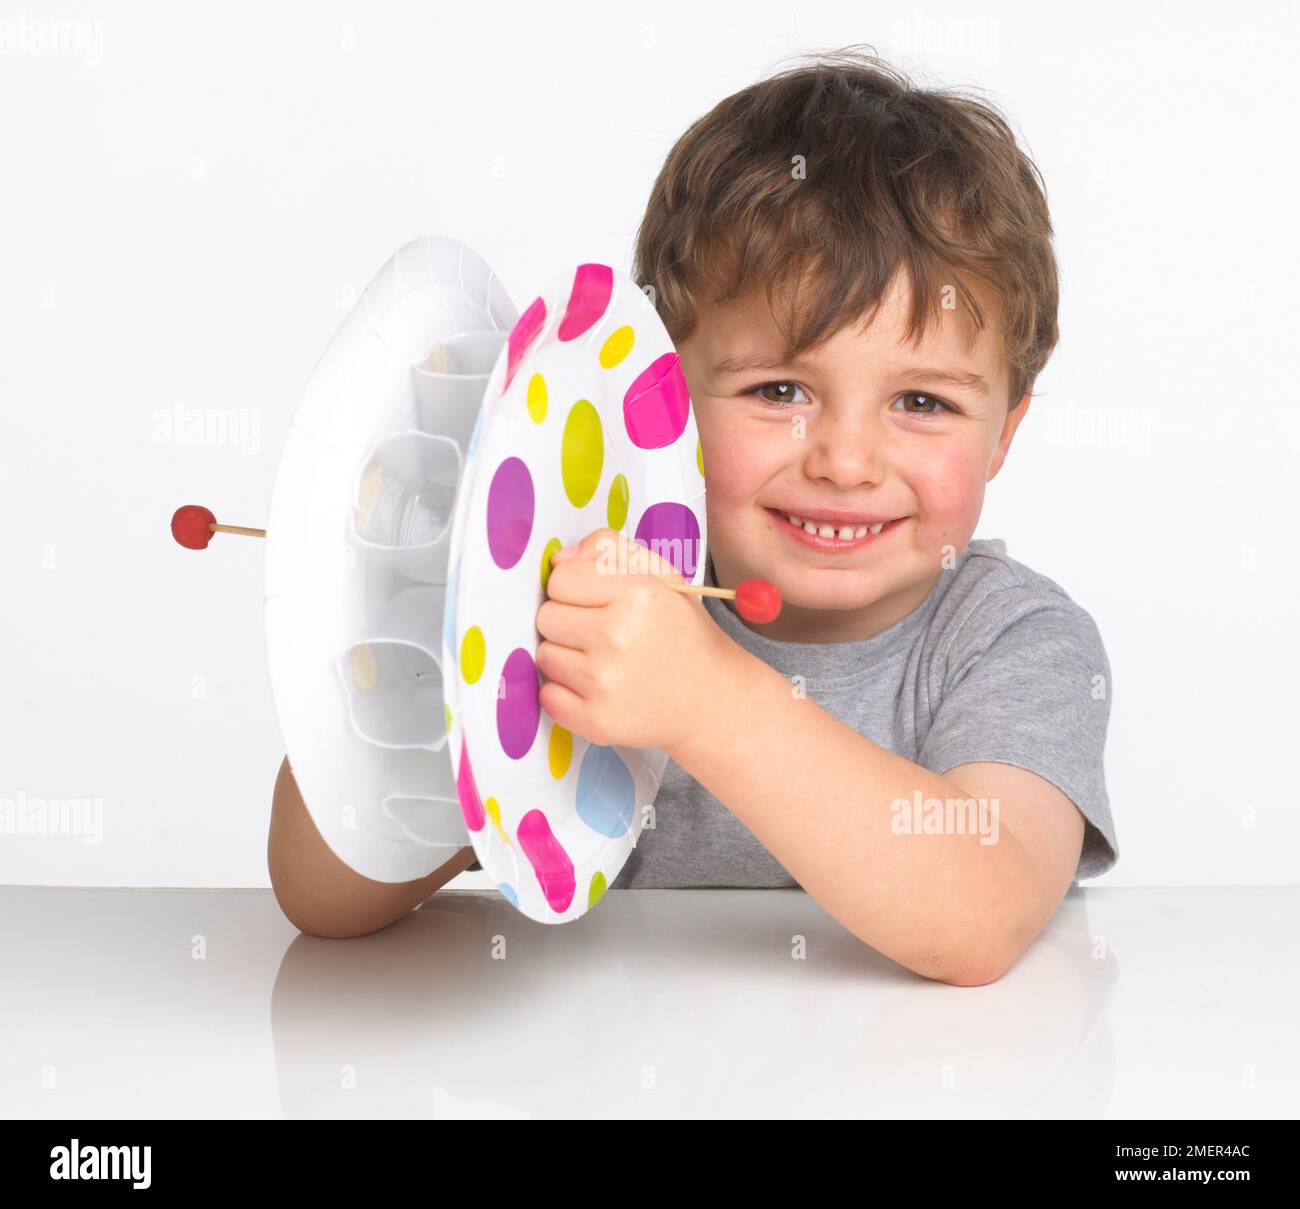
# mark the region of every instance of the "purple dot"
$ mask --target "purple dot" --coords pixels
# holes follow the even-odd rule
[[[531,476],[525,463],[513,455],[502,462],[493,476],[487,502],[487,537],[492,558],[499,567],[507,570],[518,562],[528,545],[534,522],[534,490]]]
[[[532,656],[523,648],[515,648],[506,659],[498,686],[497,717],[498,736],[503,750],[511,759],[519,759],[530,750],[538,730],[540,711],[538,674]]]
[[[700,529],[696,515],[688,506],[671,501],[657,503],[646,509],[638,522],[634,539],[671,564],[688,581],[692,580],[696,572],[699,555]]]

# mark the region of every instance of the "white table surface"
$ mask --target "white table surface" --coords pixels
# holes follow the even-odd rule
[[[127,890],[0,887],[0,1115],[49,1118],[236,1117],[593,1117],[741,1116],[1266,1118],[1299,1116],[1300,887],[1072,890],[1051,925],[1010,973],[986,987],[955,988],[921,978],[865,947],[800,890],[611,891],[595,911],[573,924],[547,927],[525,919],[493,892],[444,889],[399,923],[362,939],[330,940],[302,936],[282,916],[270,891]]]

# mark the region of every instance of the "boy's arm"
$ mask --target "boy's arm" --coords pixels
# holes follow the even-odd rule
[[[274,892],[283,913],[299,930],[312,935],[335,938],[358,936],[375,931],[402,917],[476,860],[473,847],[467,846],[425,877],[403,883],[383,883],[362,876],[342,862],[324,841],[309,814],[285,756],[274,789],[268,844],[268,865]]]
[[[980,985],[1000,977],[1029,945],[1060,904],[1074,876],[1083,840],[1083,818],[1070,799],[1042,777],[1009,764],[967,764],[940,776],[873,743],[807,697],[797,697],[788,679],[733,643],[722,646],[713,694],[690,706],[698,713],[688,739],[667,754],[729,808],[819,904],[865,943],[922,975],[958,985]],[[998,798],[997,843],[981,844],[979,834],[895,834],[891,804],[901,798],[911,803],[918,790],[922,799]]]

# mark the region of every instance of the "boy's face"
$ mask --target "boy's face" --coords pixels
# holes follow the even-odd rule
[[[797,364],[779,363],[784,344],[761,292],[723,307],[702,307],[692,336],[678,347],[700,434],[707,484],[708,546],[718,584],[729,587],[755,576],[773,582],[782,594],[782,614],[773,624],[750,627],[767,637],[788,641],[840,642],[872,637],[921,605],[943,570],[945,554],[959,554],[976,530],[986,483],[998,472],[1029,400],[1008,411],[1009,372],[990,326],[967,352],[967,326],[948,310],[914,348],[905,339],[910,286],[900,277],[868,326],[849,324]],[[838,544],[796,529],[784,512],[806,519],[838,511],[850,514],[833,522],[837,540],[846,522],[860,529],[862,516],[891,520],[879,534]],[[988,388],[942,381],[935,370],[979,375]],[[768,360],[768,368],[728,369],[723,361]],[[998,315],[994,301],[980,294],[986,317]]]

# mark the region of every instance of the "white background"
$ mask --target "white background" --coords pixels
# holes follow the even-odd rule
[[[928,81],[985,88],[1007,113],[1047,180],[1062,271],[1061,342],[989,500],[977,536],[1005,538],[1010,554],[1056,580],[1097,619],[1113,666],[1113,712],[1105,766],[1122,859],[1099,885],[1295,882],[1300,798],[1288,767],[1296,725],[1297,256],[1295,234],[1298,21],[1286,5],[1083,6],[1045,13],[1039,5],[907,6],[749,0],[743,4],[237,4],[5,8],[0,22],[90,21],[81,53],[49,55],[9,38],[0,59],[0,649],[0,798],[102,798],[105,838],[0,836],[0,882],[35,884],[263,887],[271,786],[282,752],[264,661],[261,545],[232,536],[195,555],[173,544],[167,522],[179,503],[204,502],[226,522],[262,526],[281,445],[304,382],[354,296],[399,245],[426,232],[459,237],[489,260],[521,308],[560,270],[589,259],[629,268],[633,237],[661,159],[689,122],[796,53],[867,42]],[[217,446],[168,439],[158,413],[234,410],[248,422],[241,439]]]

